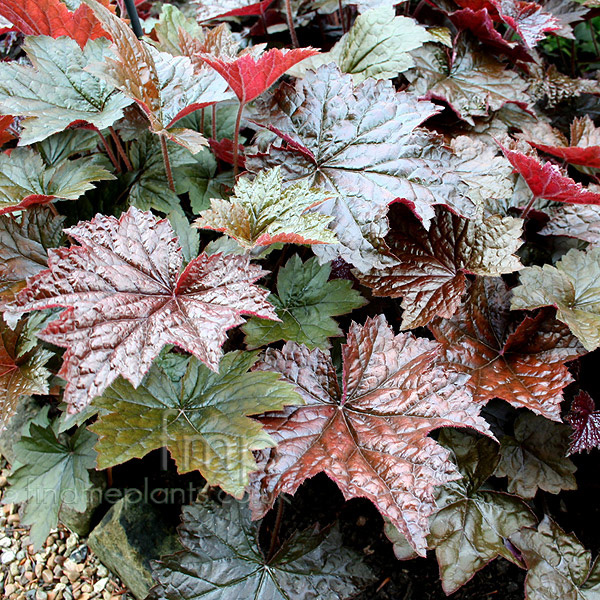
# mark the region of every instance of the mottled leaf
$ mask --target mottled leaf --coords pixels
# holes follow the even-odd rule
[[[197,7],[196,18],[200,21],[207,21],[218,18],[240,16],[240,17],[249,16],[257,16],[265,13],[268,7],[272,4],[273,0],[192,0]]]
[[[585,549],[574,535],[566,533],[546,515],[536,529],[526,528],[511,536],[511,542],[520,550],[528,569],[525,585],[527,600],[597,600],[600,596],[600,569],[597,561],[592,562],[591,553]]]
[[[573,401],[569,413],[565,416],[565,420],[571,425],[572,429],[571,441],[568,451],[568,455],[581,452],[585,450],[589,453],[594,448],[600,448],[600,411],[596,411],[595,402],[586,391],[580,391]]]
[[[463,478],[444,485],[438,493],[437,502],[439,509],[431,519],[431,533],[428,539],[429,547],[434,547],[439,565],[443,590],[449,595],[471,579],[476,572],[499,556],[515,563],[514,557],[503,541],[523,527],[536,525],[536,518],[526,504],[520,498],[485,488],[485,482],[493,473],[498,460],[497,446],[493,441],[451,430],[443,430],[438,441],[448,448]]]
[[[233,194],[228,200],[211,199],[211,209],[201,213],[200,217],[194,224],[199,228],[210,229],[226,233],[246,249],[281,242],[307,244],[336,243],[335,234],[327,227],[333,217],[312,210],[327,200],[332,194],[316,189],[311,189],[309,181],[305,180],[283,189],[281,169],[277,167],[270,170],[262,171],[252,180],[245,178],[238,179]]]
[[[496,473],[498,477],[508,476],[508,492],[513,493],[523,498],[534,498],[538,488],[557,495],[562,490],[573,490],[578,488],[574,475],[576,468],[572,461],[565,457],[569,443],[569,427],[559,423],[553,423],[542,417],[526,412],[517,418],[514,427],[514,436],[505,436],[501,441],[500,453],[501,457]]]
[[[501,19],[505,23],[515,31],[521,38],[527,47],[532,48],[536,46],[538,42],[546,37],[546,33],[556,31],[561,29],[560,21],[536,2],[525,1],[521,0],[489,0],[497,9]]]
[[[68,199],[75,200],[87,191],[95,187],[92,182],[115,179],[112,175],[92,159],[84,158],[64,161],[52,167],[46,166],[41,156],[30,148],[15,148],[9,154],[0,152],[0,215],[24,209],[36,204],[44,204],[56,199]]]
[[[277,443],[277,447],[259,454],[259,471],[252,486],[251,503],[255,518],[264,515],[281,492],[294,493],[303,481],[323,471],[334,480],[346,498],[366,497],[402,532],[420,555],[425,553],[428,518],[435,510],[434,487],[460,477],[448,457],[448,452],[427,435],[439,427],[470,427],[488,434],[488,428],[465,385],[466,377],[434,366],[440,347],[435,342],[405,334],[394,335],[383,316],[367,319],[365,326],[351,325],[346,345],[342,347],[343,371],[341,390],[331,359],[322,351],[288,342],[281,351],[268,349],[258,369],[280,372],[287,381],[294,383],[306,402],[305,406],[267,414],[259,419]]]
[[[554,306],[557,311],[557,318],[566,324],[587,350],[591,351],[600,346],[600,248],[593,248],[585,252],[574,249],[570,250],[555,266],[549,265],[527,267],[520,272],[520,285],[513,290],[513,298],[511,306],[513,310],[523,309],[527,310],[545,306]]]
[[[520,238],[522,223],[520,219],[495,215],[472,220],[462,218],[445,209],[437,208],[435,217],[428,232],[415,217],[397,213],[387,240],[396,262],[392,265],[383,269],[374,269],[363,275],[358,274],[359,281],[372,288],[375,296],[402,297],[403,318],[401,328],[408,329],[426,325],[436,316],[451,317],[458,307],[465,290],[467,272],[482,275],[498,275],[519,270],[522,265],[514,253],[522,243]]]
[[[178,531],[184,551],[163,558],[154,564],[153,575],[159,584],[151,591],[150,600],[193,600],[201,597],[211,600],[343,600],[352,597],[373,578],[371,571],[363,564],[359,556],[342,545],[342,536],[337,527],[321,533],[315,530],[295,533],[269,558],[265,557],[259,546],[259,530],[257,524],[252,523],[246,505],[227,498],[220,506],[206,499],[183,508],[182,524]]]
[[[107,468],[135,458],[141,458],[152,450],[167,446],[181,473],[198,470],[210,485],[219,485],[227,492],[241,498],[248,483],[248,474],[257,468],[251,451],[271,447],[274,443],[257,421],[247,417],[269,411],[277,411],[288,405],[299,404],[303,401],[290,384],[280,381],[277,373],[245,372],[256,362],[256,353],[231,352],[221,359],[218,373],[211,371],[194,357],[187,361],[187,368],[182,378],[174,379],[158,365],[153,366],[140,386],[135,390],[129,382],[119,379],[93,403],[105,411],[91,428],[100,437],[96,449],[99,455],[98,468]]]
[[[563,363],[584,354],[584,350],[564,326],[543,312],[532,318],[509,312],[510,292],[501,278],[478,278],[472,286],[466,300],[452,319],[437,320],[429,326],[436,338],[443,346],[440,362],[443,367],[470,374],[469,385],[477,402],[484,403],[494,398],[501,398],[517,407],[524,407],[552,420],[559,421],[563,388],[574,380]]]
[[[83,222],[65,231],[81,245],[49,251],[49,269],[31,278],[10,307],[15,312],[37,310],[59,306],[68,308],[39,334],[40,338],[66,349],[59,375],[67,381],[64,398],[74,413],[100,394],[121,374],[137,388],[164,344],[175,344],[194,355],[212,369],[217,370],[227,330],[243,322],[242,314],[251,314],[267,318],[277,318],[273,309],[266,299],[268,292],[253,285],[265,272],[244,257],[202,254],[188,264],[183,273],[181,250],[169,222],[132,207],[118,219],[99,215],[89,222]]]
[[[277,294],[273,293],[269,296],[269,301],[274,305],[281,322],[267,321],[255,318],[250,319],[242,328],[246,336],[245,341],[249,348],[255,348],[280,340],[292,341],[303,344],[312,349],[317,347],[326,348],[330,346],[328,337],[342,336],[342,332],[332,317],[348,313],[366,303],[358,291],[352,289],[350,280],[340,279],[328,281],[331,271],[330,264],[319,265],[316,257],[308,260],[303,264],[298,255],[294,255],[278,272],[277,281]]]
[[[396,92],[391,82],[368,79],[355,87],[350,75],[342,74],[334,64],[318,68],[316,73],[310,72],[293,86],[284,84],[269,97],[258,103],[256,121],[266,126],[273,126],[291,141],[286,148],[271,146],[268,154],[247,158],[247,168],[253,172],[265,167],[280,165],[285,182],[307,180],[310,184],[336,193],[336,197],[322,204],[318,211],[335,216],[333,228],[340,243],[314,250],[322,260],[332,260],[339,255],[362,271],[383,265],[380,253],[383,237],[387,232],[386,207],[395,200],[402,198],[427,225],[434,214],[432,204],[447,204],[460,214],[471,216],[475,207],[464,195],[466,188],[453,167],[453,156],[441,145],[437,136],[417,127],[439,110],[429,102],[419,102],[406,92]]]
[[[543,229],[539,231],[539,235],[550,235],[571,237],[583,240],[594,246],[600,245],[600,205],[562,204],[543,211],[547,213],[550,219]]]

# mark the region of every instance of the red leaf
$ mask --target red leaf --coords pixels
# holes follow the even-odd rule
[[[527,47],[531,48],[535,47],[538,42],[544,38],[546,33],[560,30],[562,26],[558,18],[551,14],[544,11],[543,7],[535,2],[531,2],[515,0],[490,0],[493,5],[497,8],[501,19],[515,31],[521,38]]]
[[[13,124],[14,120],[14,117],[10,115],[0,116],[0,147],[16,137],[13,132],[9,130]]]
[[[207,53],[200,53],[199,56],[225,79],[242,104],[246,104],[264,92],[291,67],[308,57],[318,53],[318,50],[311,48],[301,48],[290,50],[282,50],[274,48],[261,55],[258,59],[250,54],[246,54],[236,58],[227,59],[219,58]]]
[[[551,420],[560,421],[560,403],[562,399],[562,389],[573,380],[564,363],[585,353],[583,348],[565,326],[543,312],[534,317],[521,318],[520,313],[510,312],[510,292],[501,278],[478,278],[471,288],[468,299],[451,319],[438,319],[429,326],[436,339],[444,345],[440,361],[441,367],[471,374],[469,385],[476,401],[483,404],[494,398],[500,398],[517,407],[525,407]]]
[[[543,198],[547,200],[565,202],[577,204],[600,204],[600,194],[592,192],[562,173],[559,167],[549,162],[543,163],[535,156],[512,150],[500,145],[502,151],[514,168],[524,179],[536,198]]]
[[[239,16],[258,16],[262,15],[267,11],[268,7],[272,4],[273,0],[263,0],[265,1],[260,1],[254,4],[250,4],[237,9],[234,9],[224,13],[218,15],[212,18],[228,17]]]
[[[7,308],[16,312],[39,310],[51,307],[67,307],[65,311],[39,334],[40,338],[67,349],[59,375],[67,381],[64,398],[73,411],[80,410],[121,375],[137,387],[164,345],[174,344],[193,354],[213,370],[217,370],[227,330],[242,323],[244,314],[277,319],[275,311],[266,300],[268,292],[253,284],[266,272],[242,256],[217,254],[209,256],[204,253],[192,260],[180,275],[183,262],[178,241],[168,220],[158,220],[149,212],[142,212],[132,207],[118,219],[99,215],[89,222],[82,222],[66,231],[82,245],[51,250],[48,259],[49,269],[29,279],[29,284]]]
[[[229,164],[233,164],[233,141],[230,139],[224,138],[219,141],[211,138],[209,141],[209,146],[217,158]],[[242,144],[238,144],[239,151],[238,156],[238,166],[243,169],[245,168],[244,146]]]
[[[59,0],[0,0],[0,15],[13,23],[18,30],[26,35],[47,35],[55,38],[66,36],[74,39],[83,48],[89,39],[96,39],[100,37],[110,37],[103,28],[101,23],[95,16],[90,8],[83,3],[73,12],[69,11],[66,5]]]
[[[570,411],[564,418],[573,428],[569,450],[569,455],[585,451],[589,452],[592,448],[600,448],[600,411],[595,410],[595,405],[594,401],[588,393],[584,391],[580,391],[578,395],[573,400]]]
[[[281,373],[284,379],[294,384],[307,404],[266,414],[259,419],[278,446],[259,454],[260,471],[255,476],[251,491],[251,504],[255,518],[265,514],[280,493],[294,493],[303,481],[323,471],[335,481],[346,498],[366,497],[401,531],[420,554],[425,555],[428,518],[435,510],[435,486],[461,477],[449,459],[449,452],[427,435],[439,427],[470,427],[487,434],[489,430],[471,397],[460,374],[434,366],[439,350],[439,344],[407,333],[394,336],[383,315],[368,319],[363,327],[353,323],[342,351],[343,359],[342,385],[340,390],[334,364],[324,352],[289,342],[280,350],[268,349],[258,369]]]

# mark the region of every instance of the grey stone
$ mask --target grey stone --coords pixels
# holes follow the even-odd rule
[[[90,479],[93,486],[88,492],[86,509],[81,513],[66,505],[62,505],[59,515],[59,520],[71,531],[82,537],[86,536],[89,533],[92,519],[95,511],[102,502],[103,493],[107,486],[106,477],[104,473],[96,471],[90,471]]]
[[[138,600],[145,598],[153,584],[150,562],[164,555],[173,553],[181,549],[177,541],[175,529],[166,523],[160,511],[148,503],[132,500],[126,496],[114,504],[89,536],[88,544],[103,564],[116,574]]]
[[[21,400],[14,415],[8,421],[5,429],[0,431],[0,455],[4,456],[9,464],[13,464],[15,459],[14,444],[20,440],[22,432],[23,426],[37,415],[43,406],[35,398],[24,396]]]

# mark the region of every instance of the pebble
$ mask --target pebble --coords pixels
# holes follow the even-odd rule
[[[48,598],[48,594],[46,591],[38,589],[36,592],[35,596],[35,600],[47,600]]]
[[[4,537],[0,539],[0,547],[5,548],[7,548],[11,546],[12,542],[11,538],[7,537]]]
[[[7,486],[7,477],[3,476],[0,476],[0,488],[3,488]]]
[[[41,575],[43,577],[42,578],[45,583],[50,583],[54,580],[54,575],[52,571],[48,569],[44,569]]]
[[[11,594],[15,592],[17,588],[16,585],[12,584],[9,584],[4,587],[4,591],[5,595],[9,596]]]
[[[106,586],[108,582],[108,577],[104,577],[93,584],[93,593],[98,594],[103,591]]]
[[[3,564],[8,564],[15,560],[16,556],[15,552],[11,550],[5,550],[0,556],[0,562]]]
[[[12,514],[7,517],[7,523],[11,525],[15,525],[20,523],[20,519],[19,515],[17,513],[13,514]]]

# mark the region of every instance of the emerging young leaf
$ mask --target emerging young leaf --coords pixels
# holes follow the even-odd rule
[[[475,573],[497,557],[502,557],[515,563],[514,557],[503,541],[523,527],[536,525],[536,518],[526,504],[520,498],[485,488],[485,482],[493,473],[498,460],[497,447],[493,441],[486,438],[480,438],[453,430],[443,430],[438,441],[448,448],[463,478],[444,485],[439,491],[437,498],[438,511],[431,519],[431,532],[428,539],[429,547],[434,547],[439,565],[443,590],[450,595],[472,578]]]
[[[16,62],[0,63],[0,111],[6,114],[16,114],[26,117],[21,123],[23,127],[19,144],[26,145],[42,140],[75,124],[88,123],[100,129],[105,129],[123,117],[123,111],[132,101],[113,87],[83,69],[93,62],[103,62],[111,55],[109,41],[105,39],[91,40],[81,49],[74,40],[64,37],[57,39],[42,36],[26,38],[23,46],[33,66]]]
[[[197,73],[192,62],[187,56],[174,56],[156,50],[145,42],[138,39],[128,25],[95,0],[85,0],[112,36],[116,58],[107,58],[88,67],[89,71],[113,85],[138,104],[149,119],[151,132],[165,136],[195,153],[207,143],[203,135],[192,130],[173,127],[177,120],[196,110],[230,97],[225,81],[212,72]]]
[[[559,598],[566,600],[596,600],[600,595],[600,565],[596,559],[592,564],[591,552],[587,551],[573,534],[567,534],[553,521],[546,515],[537,529],[525,528],[511,536],[510,540],[520,551],[528,569],[525,585],[527,600],[555,600]]]
[[[38,36],[50,36],[55,39],[64,36],[74,39],[82,49],[89,40],[94,40],[100,37],[109,37],[100,22],[94,15],[88,6],[80,4],[73,13],[68,9],[67,4],[59,0],[1,0],[0,5],[0,15],[15,25],[18,30],[25,35]]]
[[[571,404],[570,412],[565,416],[565,420],[571,425],[572,429],[571,442],[569,448],[568,455],[581,452],[585,450],[589,453],[594,448],[600,448],[600,411],[596,411],[595,402],[586,391],[580,391]]]
[[[246,336],[245,341],[249,348],[255,348],[280,340],[293,341],[305,345],[311,349],[318,347],[326,349],[330,346],[328,338],[343,334],[332,317],[348,313],[366,303],[358,291],[354,290],[350,281],[342,279],[328,281],[331,271],[331,264],[319,265],[316,256],[303,263],[298,255],[294,255],[278,272],[277,281],[277,294],[270,294],[269,299],[275,307],[281,322],[266,321],[252,317],[242,328]]]
[[[573,490],[578,488],[574,474],[576,468],[572,461],[565,457],[568,448],[570,428],[564,424],[551,422],[544,418],[530,413],[523,413],[517,419],[514,426],[514,437],[506,436],[502,438],[500,450],[501,459],[496,472],[497,477],[508,476],[508,492],[513,493],[523,498],[534,498],[538,488],[557,495],[562,490]]]
[[[374,269],[363,275],[357,274],[362,283],[372,288],[375,296],[402,297],[403,316],[401,329],[409,329],[426,325],[436,316],[451,317],[458,307],[466,287],[465,273],[494,276],[519,270],[522,266],[519,260],[513,253],[521,246],[522,220],[509,217],[501,217],[497,215],[470,220],[452,214],[449,210],[438,207],[431,227],[428,232],[415,217],[404,212],[393,219],[391,232],[386,240],[396,260],[393,265],[382,269]]]
[[[513,290],[513,298],[511,306],[512,310],[528,310],[544,306],[554,306],[557,311],[557,318],[566,324],[587,350],[591,351],[600,346],[600,248],[593,248],[585,252],[573,249],[553,266],[546,264],[542,267],[536,266],[528,267],[519,272],[521,284]]]
[[[600,204],[600,193],[596,193],[584,188],[583,186],[564,174],[558,166],[549,162],[543,163],[532,153],[524,153],[518,150],[523,149],[527,150],[528,146],[519,146],[512,144],[507,147],[500,145],[503,153],[513,166],[524,179],[536,198],[543,198],[550,201],[564,202],[582,204]]]
[[[34,275],[47,268],[47,250],[61,245],[64,217],[55,217],[47,207],[34,207],[22,214],[20,221],[9,215],[0,216],[0,296],[9,296],[23,286],[27,278]]]
[[[524,317],[509,311],[510,292],[501,278],[478,278],[471,287],[468,298],[452,319],[440,319],[431,324],[430,328],[436,338],[443,346],[440,363],[445,368],[471,374],[468,385],[472,390],[474,398],[478,403],[485,403],[494,398],[501,398],[517,407],[524,407],[551,420],[560,421],[560,404],[562,400],[562,389],[574,380],[563,363],[584,354],[584,350],[566,328],[543,312],[535,317]]]
[[[9,153],[0,153],[0,215],[24,209],[37,204],[46,204],[55,199],[68,199],[75,200],[87,191],[95,187],[92,182],[115,179],[112,175],[92,159],[84,158],[63,161],[55,166],[47,167],[41,156],[30,148],[15,148]]]
[[[169,222],[132,207],[118,219],[99,215],[89,222],[83,222],[65,231],[81,245],[51,250],[48,259],[49,269],[31,278],[28,287],[21,291],[9,309],[15,312],[37,310],[60,306],[68,308],[39,334],[40,338],[66,349],[59,375],[67,381],[64,397],[72,412],[77,412],[105,390],[120,374],[137,387],[164,345],[175,344],[194,355],[212,369],[217,370],[227,330],[243,322],[242,314],[278,319],[267,299],[268,292],[253,284],[266,272],[243,257],[202,254],[190,262],[182,273],[181,250]]]
[[[435,511],[434,492],[436,486],[458,478],[459,474],[448,458],[449,453],[427,435],[440,427],[470,427],[489,434],[487,423],[479,416],[479,405],[473,402],[464,376],[434,366],[440,347],[434,342],[407,334],[394,335],[383,316],[368,319],[363,327],[353,323],[342,351],[344,364],[341,390],[331,358],[319,349],[312,351],[303,346],[288,342],[281,351],[268,349],[257,369],[280,372],[287,381],[294,383],[306,402],[305,406],[265,415],[259,419],[277,443],[277,447],[259,454],[260,471],[255,475],[251,493],[251,503],[255,518],[264,515],[281,492],[294,493],[304,480],[324,472],[335,481],[346,498],[366,497],[401,531],[419,554],[425,554],[428,517]]]
[[[21,396],[27,395],[48,393],[47,380],[51,373],[43,366],[54,353],[39,347],[29,350],[23,347],[21,336],[25,324],[22,320],[12,330],[0,316],[0,432],[4,427],[17,408]]]
[[[336,242],[335,234],[327,227],[333,217],[312,211],[333,195],[317,189],[311,189],[309,181],[304,180],[283,189],[281,169],[277,167],[259,173],[255,179],[239,178],[235,186],[234,193],[228,200],[211,199],[211,209],[203,212],[195,223],[196,227],[224,232],[246,248],[250,248],[278,243],[319,244]]]
[[[151,591],[150,600],[193,600],[201,597],[210,600],[294,600],[343,600],[354,596],[359,590],[373,579],[373,575],[356,554],[343,546],[341,533],[337,527],[322,533],[315,531],[298,532],[284,543],[272,557],[265,557],[259,546],[259,530],[257,524],[252,523],[246,505],[226,497],[221,506],[207,499],[183,508],[182,523],[178,530],[183,551],[163,558],[154,565],[153,575],[159,584]]]
[[[289,73],[297,77],[304,76],[308,69],[316,70],[319,66],[333,62],[337,64],[342,72],[352,74],[355,83],[359,83],[370,77],[378,79],[391,79],[414,66],[414,62],[409,52],[421,46],[424,42],[433,41],[432,35],[423,27],[410,18],[395,15],[395,9],[390,5],[366,11],[357,17],[350,31],[341,38],[329,52],[316,55],[305,60],[291,69]]]
[[[257,468],[251,451],[269,448],[275,444],[257,421],[247,417],[269,411],[281,410],[284,406],[302,403],[302,399],[290,384],[281,381],[276,373],[246,372],[256,361],[256,353],[231,352],[221,359],[218,373],[211,371],[193,356],[187,360],[181,357],[187,367],[182,378],[173,378],[159,365],[154,365],[140,386],[135,390],[127,380],[119,379],[94,402],[103,412],[91,429],[100,436],[97,446],[99,468],[107,468],[134,458],[141,458],[152,450],[166,446],[176,462],[179,473],[199,470],[209,485],[218,485],[231,494],[241,498],[248,483],[248,474]]]
[[[10,486],[3,499],[4,503],[19,502],[27,502],[22,521],[23,525],[31,525],[30,538],[37,550],[42,547],[51,529],[57,528],[60,507],[66,506],[81,513],[86,507],[87,492],[91,485],[88,470],[95,468],[96,456],[93,446],[97,437],[82,426],[69,438],[58,438],[51,425],[44,427],[34,423],[29,426],[29,434],[22,437],[14,446],[19,464],[13,465],[13,472],[9,479]]]
[[[342,74],[334,64],[320,67],[316,73],[310,72],[293,86],[284,83],[267,99],[258,102],[256,121],[265,126],[273,126],[286,137],[287,148],[272,146],[267,154],[247,158],[247,168],[252,171],[279,165],[285,181],[291,182],[306,179],[310,185],[335,192],[336,197],[322,204],[318,211],[335,216],[333,227],[340,244],[314,249],[321,260],[332,260],[340,254],[360,270],[383,266],[380,251],[383,237],[387,232],[386,207],[395,200],[402,198],[427,225],[434,214],[432,204],[445,204],[451,206],[455,212],[468,216],[474,214],[474,206],[464,195],[466,188],[452,166],[453,156],[441,146],[438,137],[417,127],[440,110],[431,103],[418,101],[406,92],[396,92],[391,82],[368,79],[354,88],[350,74]]]
[[[416,65],[415,69],[407,72],[406,76],[412,84],[410,89],[425,99],[435,99],[445,101],[459,117],[471,125],[475,124],[473,117],[487,117],[490,111],[496,111],[509,102],[527,105],[531,98],[525,93],[528,84],[514,71],[508,70],[506,66],[489,55],[476,52],[463,42],[452,52],[452,63],[445,49],[432,44],[428,44],[412,52]]]

